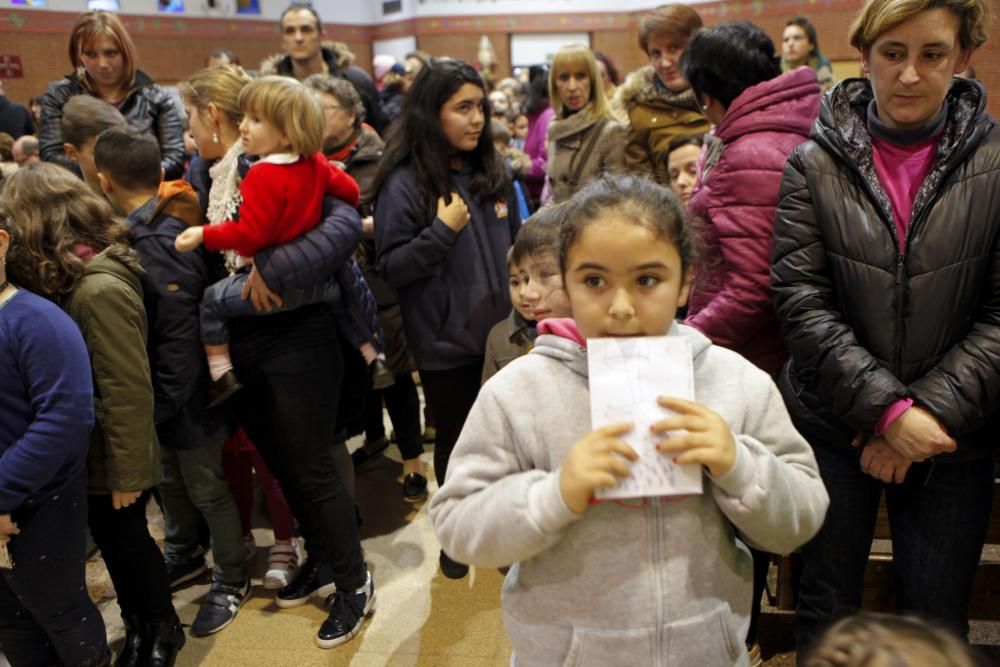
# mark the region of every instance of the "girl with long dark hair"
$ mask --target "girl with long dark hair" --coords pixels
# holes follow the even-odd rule
[[[413,94],[408,96],[396,132],[389,138],[373,190],[377,193],[374,217],[378,271],[398,290],[406,334],[436,419],[435,475],[439,485],[444,482],[448,459],[479,388],[487,336],[492,326],[508,316],[511,306],[507,289],[506,254],[521,223],[512,195],[511,180],[501,156],[494,147],[483,83],[477,72],[465,62],[444,59],[424,68],[413,83]],[[469,568],[440,553],[442,572],[452,578],[463,578]]]

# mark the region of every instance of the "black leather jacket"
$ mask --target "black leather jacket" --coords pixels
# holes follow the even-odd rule
[[[183,132],[178,111],[170,95],[151,80],[146,74],[137,69],[133,86],[119,109],[133,130],[151,133],[159,142],[165,180],[179,179],[183,174],[184,161]],[[78,168],[64,153],[61,125],[63,105],[74,95],[90,94],[76,74],[70,74],[64,79],[50,83],[42,100],[41,127],[39,133],[40,155],[43,160],[60,164],[79,174]]]
[[[791,357],[778,382],[797,427],[814,442],[848,446],[855,433],[871,433],[887,406],[906,396],[936,416],[958,443],[958,451],[947,458],[969,459],[989,455],[995,439],[987,428],[1000,407],[1000,196],[1000,130],[985,110],[986,95],[979,83],[956,79],[948,95],[949,114],[937,146],[937,158],[916,196],[903,252],[899,252],[890,201],[876,174],[865,113],[873,95],[869,82],[852,78],[826,95],[809,141],[793,151],[785,171],[775,223],[771,280],[779,321]]]

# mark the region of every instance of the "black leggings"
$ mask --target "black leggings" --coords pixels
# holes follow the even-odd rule
[[[344,364],[339,341],[328,333],[321,339],[290,337],[278,342],[251,334],[233,337],[232,351],[235,365],[244,387],[234,398],[238,418],[281,487],[307,542],[308,556],[330,563],[338,590],[355,590],[364,584],[366,573],[353,502],[335,464],[337,414]]]
[[[444,484],[449,458],[477,396],[480,387],[483,363],[481,359],[472,364],[448,370],[421,370],[420,374],[428,403],[433,405],[437,433],[434,455],[435,476],[439,486]]]
[[[414,382],[410,373],[395,374],[395,385],[380,391],[370,391],[366,405],[367,414],[365,431],[367,441],[373,441],[385,436],[382,408],[383,398],[396,434],[397,444],[403,459],[408,460],[418,458],[423,452],[421,438],[419,396]]]
[[[146,490],[133,505],[118,510],[114,509],[111,494],[88,496],[89,523],[92,536],[100,550],[117,595],[118,603],[123,617],[136,617],[146,624],[172,620],[175,615],[165,569],[164,557],[149,533],[145,509],[152,492]]]
[[[110,656],[105,637],[105,627],[100,613],[89,597],[85,583],[87,520],[86,472],[57,494],[40,502],[27,502],[11,514],[20,531],[7,545],[15,564],[14,569],[0,571],[0,644],[6,657],[14,667],[49,667],[53,665],[80,666],[99,665]]]

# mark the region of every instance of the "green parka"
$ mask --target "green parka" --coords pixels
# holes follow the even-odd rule
[[[153,421],[154,399],[147,353],[147,322],[138,263],[116,249],[107,249],[89,260],[73,291],[63,302],[64,309],[81,329],[89,353],[93,371],[96,419],[88,455],[88,494],[107,494],[113,491],[135,491],[148,489],[159,481],[161,474],[160,452]]]

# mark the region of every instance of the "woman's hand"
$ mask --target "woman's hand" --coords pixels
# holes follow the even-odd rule
[[[446,204],[444,196],[439,198],[438,203],[437,217],[446,225],[455,232],[461,231],[468,223],[470,219],[470,215],[466,203],[456,192],[451,192],[451,203]]]
[[[0,544],[5,544],[10,541],[10,536],[21,533],[16,523],[12,522],[10,514],[0,514]]]
[[[899,484],[903,482],[912,462],[900,454],[882,437],[877,437],[869,440],[865,445],[860,458],[860,464],[862,471],[885,483],[895,483]]]
[[[704,466],[712,477],[720,478],[732,470],[736,459],[736,442],[728,425],[719,414],[700,404],[673,397],[658,397],[657,404],[680,414],[652,424],[651,429],[654,434],[665,434],[672,431],[687,431],[667,437],[656,446],[659,452],[673,456],[673,461],[678,464],[695,463]]]
[[[139,499],[143,492],[144,491],[116,491],[112,490],[112,502],[114,510],[118,510],[126,508],[133,504]]]
[[[203,228],[200,226],[193,226],[186,229],[177,236],[175,240],[175,249],[179,252],[189,252],[194,250],[203,243]]]
[[[627,461],[634,461],[639,457],[635,450],[619,438],[633,429],[631,424],[623,423],[608,426],[595,430],[574,444],[560,469],[559,486],[562,499],[573,512],[581,515],[587,507],[590,499],[597,489],[617,486],[619,479],[629,476],[630,467]]]
[[[255,265],[253,265],[249,275],[243,286],[240,297],[244,300],[250,299],[258,312],[271,312],[272,309],[279,308],[283,305],[283,301],[279,295],[271,291],[258,272]]]
[[[946,431],[938,420],[929,412],[919,407],[911,406],[886,429],[883,436],[888,445],[904,458],[916,462],[920,462],[944,452],[954,452],[958,444]]]

